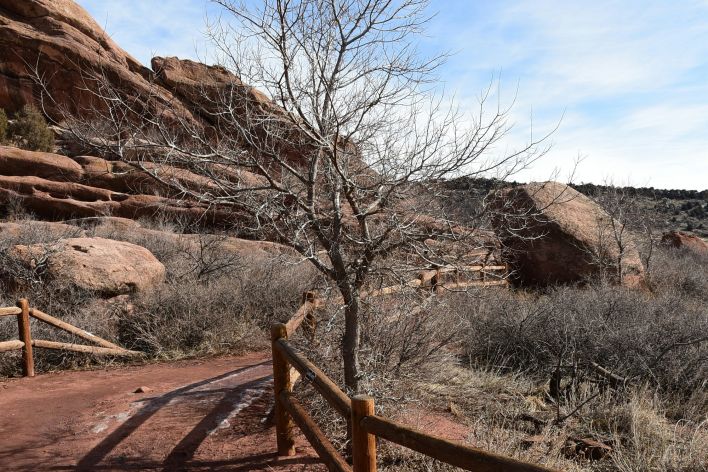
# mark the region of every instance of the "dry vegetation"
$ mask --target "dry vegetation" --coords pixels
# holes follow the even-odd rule
[[[80,229],[60,235],[48,230],[43,223],[24,220],[25,228],[18,236],[8,232],[0,234],[0,264],[5,275],[12,271],[13,278],[22,280],[22,287],[13,287],[11,297],[7,277],[3,277],[0,306],[13,306],[18,298],[28,297],[32,305],[65,321],[128,348],[145,352],[148,359],[166,359],[242,352],[265,347],[268,327],[275,320],[286,320],[296,308],[303,291],[312,287],[315,278],[306,264],[288,264],[278,258],[253,260],[232,257],[225,261],[210,244],[216,237],[203,237],[205,242],[197,247],[175,244],[164,238],[136,237],[132,242],[144,246],[156,255],[167,268],[167,283],[152,292],[119,296],[109,300],[103,299],[96,294],[79,290],[45,278],[40,267],[30,270],[9,264],[5,254],[13,245],[47,243],[62,237],[76,237]],[[81,367],[122,361],[114,358],[95,358],[87,355],[37,349],[35,355],[37,372]],[[33,338],[82,343],[80,339],[32,320]],[[0,355],[0,376],[20,375],[19,352]],[[17,325],[14,317],[2,317],[0,321],[0,340],[17,339]],[[172,229],[161,225],[164,232]]]
[[[395,417],[403,411],[430,411],[466,426],[470,443],[492,451],[569,471],[699,471],[708,469],[708,353],[708,259],[685,252],[660,250],[655,256],[647,292],[633,291],[596,281],[584,287],[561,287],[542,293],[489,290],[450,294],[444,297],[426,297],[413,293],[379,299],[367,305],[362,360],[367,376],[362,383],[377,400],[378,407],[384,414]],[[342,384],[336,341],[341,335],[341,311],[332,307],[323,313],[316,344],[299,337],[300,348]],[[403,450],[383,445],[381,452],[385,470],[454,470]],[[298,392],[342,448],[346,443],[344,424],[306,384]],[[602,460],[591,461],[574,452],[575,443],[568,438],[592,439],[612,447],[612,453]],[[616,376],[609,378],[593,367],[593,362]]]
[[[632,291],[594,280],[584,287],[558,287],[542,293],[492,289],[450,293],[440,297],[414,290],[365,302],[362,317],[362,388],[375,396],[380,413],[390,416],[416,422],[415,412],[429,412],[461,426],[469,443],[491,451],[569,471],[699,471],[708,469],[708,342],[708,259],[688,252],[655,248],[646,291]],[[108,300],[42,279],[42,273],[25,273],[25,292],[36,306],[71,323],[128,347],[148,353],[148,359],[170,359],[267,348],[267,327],[275,320],[284,321],[296,310],[302,292],[318,283],[315,274],[304,265],[288,265],[279,260],[256,261],[223,256],[216,248],[219,236],[203,236],[197,248],[142,234],[131,241],[150,249],[168,268],[168,283],[154,292]],[[294,341],[340,385],[344,385],[340,355],[343,311],[333,303],[317,315],[320,319],[315,342],[301,335]],[[383,471],[445,471],[454,469],[384,442],[379,449]],[[338,446],[346,449],[345,424],[305,382],[296,391]],[[74,368],[121,361],[61,352],[36,350],[38,371]],[[58,237],[39,222],[17,237],[5,232],[0,239],[0,257],[12,245],[50,242]],[[569,438],[589,438],[613,448],[607,458],[591,461],[574,452],[575,444]],[[18,376],[20,364],[15,353],[0,356],[0,374]],[[65,341],[79,341],[33,322],[34,337]],[[16,337],[15,319],[0,319],[0,340]],[[151,223],[156,230],[179,233],[183,229],[162,223]],[[14,304],[15,295],[0,299],[0,306]],[[601,375],[592,365],[597,364],[616,377]],[[15,269],[3,262],[4,271]]]

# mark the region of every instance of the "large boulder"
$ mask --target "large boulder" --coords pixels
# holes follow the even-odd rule
[[[7,255],[10,260],[32,268],[40,268],[42,273],[51,280],[71,285],[82,289],[100,293],[105,296],[111,296],[149,290],[164,282],[165,276],[165,267],[147,249],[130,243],[100,238],[69,238],[51,244],[19,245],[12,248]]]
[[[628,232],[622,233],[621,244],[617,243],[615,228],[617,223],[597,203],[566,185],[555,182],[543,182],[524,185],[505,189],[494,196],[492,200],[494,227],[505,248],[505,253],[514,270],[513,277],[518,284],[526,286],[542,286],[557,284],[581,282],[599,274],[607,275],[627,286],[642,286],[644,279],[644,269],[634,241]]]
[[[663,235],[661,241],[662,245],[678,249],[683,249],[697,254],[708,255],[708,243],[697,236],[681,231],[671,231]]]

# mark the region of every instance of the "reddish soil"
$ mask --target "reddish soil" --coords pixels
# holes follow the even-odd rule
[[[243,357],[230,357],[198,361],[187,361],[98,371],[70,372],[41,375],[31,379],[13,379],[0,382],[0,471],[283,471],[315,471],[326,470],[303,438],[298,439],[298,456],[278,459],[275,455],[275,431],[264,421],[272,403],[272,383],[270,358],[264,354],[253,354]],[[147,388],[145,393],[131,393],[143,386]]]

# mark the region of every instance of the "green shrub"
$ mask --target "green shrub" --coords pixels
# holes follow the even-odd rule
[[[5,143],[7,139],[8,123],[8,119],[6,113],[4,109],[0,108],[0,144]]]
[[[18,146],[27,150],[49,152],[53,151],[54,145],[54,137],[53,133],[49,128],[45,119],[41,113],[35,108],[30,105],[25,105],[16,115],[14,121],[10,127],[10,133]]]

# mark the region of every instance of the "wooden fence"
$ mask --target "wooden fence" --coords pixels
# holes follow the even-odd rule
[[[0,342],[0,353],[15,350],[22,350],[22,365],[23,375],[27,377],[35,377],[33,347],[39,348],[87,353],[98,355],[129,356],[138,356],[142,353],[125,349],[84,330],[62,321],[37,309],[31,307],[26,299],[19,300],[16,307],[8,307],[0,308],[0,317],[7,316],[17,316],[19,339]],[[97,345],[93,346],[36,339],[32,339],[30,323],[30,318],[34,318],[49,325],[69,333]]]
[[[286,324],[277,324],[272,327],[271,334],[274,378],[276,436],[278,456],[291,456],[295,454],[294,428],[296,424],[331,472],[376,472],[377,437],[418,452],[447,464],[471,471],[486,472],[553,472],[549,468],[520,461],[431,435],[375,414],[375,399],[361,394],[350,398],[320,369],[297,350],[288,340],[305,320],[315,321],[313,313],[322,303],[313,292],[307,292],[304,297],[302,306]],[[351,465],[344,459],[304,408],[292,394],[294,385],[299,378],[305,378],[331,407],[347,421],[351,443]],[[455,281],[445,284],[441,283],[441,268],[421,273],[417,280],[405,285],[417,287],[425,286],[426,281],[432,281],[431,288],[436,291],[474,285],[480,285],[479,281]],[[400,291],[393,286],[367,293],[371,297]],[[486,285],[501,285],[496,281],[485,281]]]

